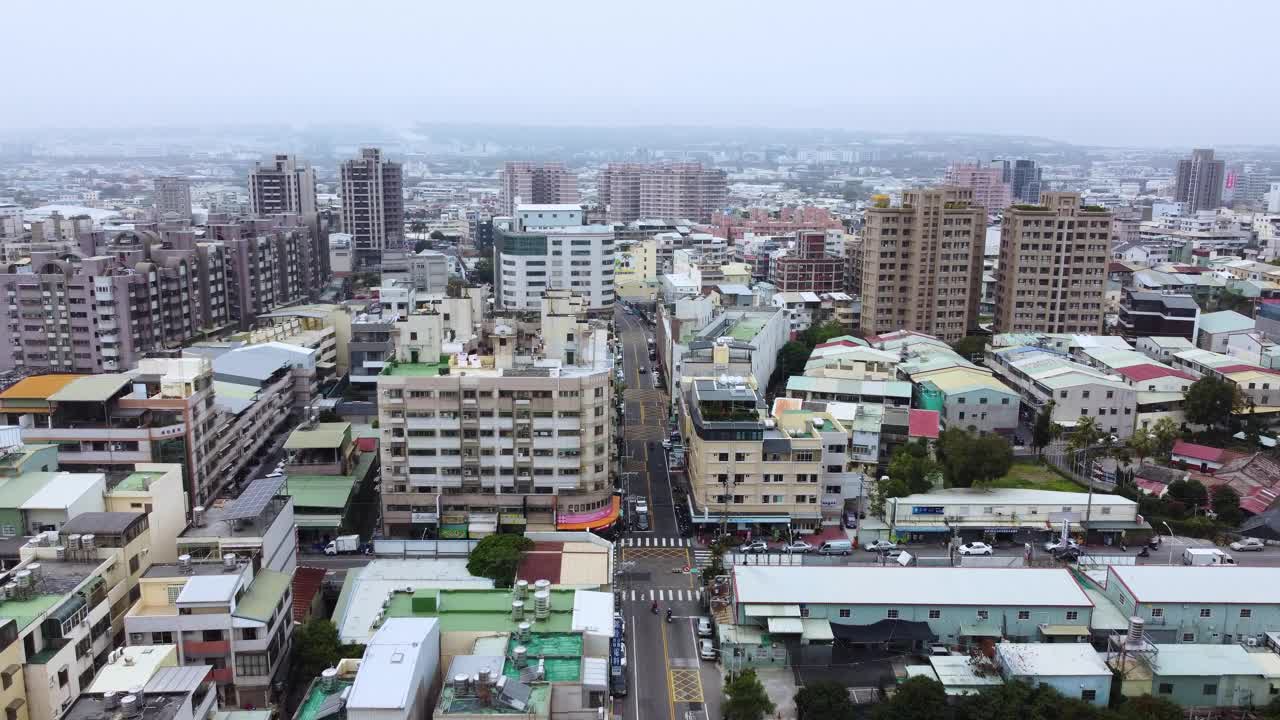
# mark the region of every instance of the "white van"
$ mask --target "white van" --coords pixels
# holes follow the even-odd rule
[[[1200,566],[1219,565],[1235,565],[1235,561],[1228,553],[1216,548],[1185,548],[1182,559],[1184,565]]]
[[[850,541],[846,539],[844,540],[829,540],[822,543],[816,552],[821,555],[850,555],[852,550],[852,545]]]

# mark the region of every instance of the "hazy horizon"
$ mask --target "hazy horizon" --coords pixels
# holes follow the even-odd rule
[[[575,0],[534,7],[487,1],[457,5],[323,2],[251,3],[233,0],[203,7],[152,0],[126,0],[108,5],[26,4],[6,8],[11,29],[8,48],[29,70],[7,77],[8,112],[0,116],[0,134],[22,130],[371,124],[394,127],[446,123],[506,126],[839,129],[861,132],[1014,135],[1087,145],[1165,147],[1278,144],[1274,119],[1280,104],[1265,68],[1274,63],[1267,32],[1280,22],[1280,5],[1251,0],[1211,10],[1191,1],[1074,2],[1069,10],[1023,2],[891,5],[741,2],[677,3],[665,0],[625,9]]]

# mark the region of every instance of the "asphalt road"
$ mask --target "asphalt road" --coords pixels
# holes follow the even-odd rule
[[[719,718],[720,674],[714,662],[699,660],[696,619],[704,613],[697,575],[681,572],[706,559],[707,553],[679,534],[673,503],[673,491],[661,442],[666,437],[668,403],[664,392],[653,388],[653,363],[649,362],[647,349],[648,327],[640,318],[618,310],[615,315],[616,328],[622,343],[624,378],[627,388],[624,392],[624,470],[630,479],[625,492],[648,499],[651,518],[650,531],[626,531],[619,542],[621,611],[627,623],[629,694],[617,704],[622,718],[649,720],[685,720],[687,711],[705,709],[707,718]],[[666,622],[666,610],[672,610],[672,622]],[[660,606],[657,614],[652,611],[654,601]]]

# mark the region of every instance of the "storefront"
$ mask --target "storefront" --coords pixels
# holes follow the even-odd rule
[[[556,526],[558,530],[580,530],[597,531],[607,529],[618,522],[621,512],[621,496],[614,495],[608,499],[603,507],[584,512],[574,513],[557,513]]]

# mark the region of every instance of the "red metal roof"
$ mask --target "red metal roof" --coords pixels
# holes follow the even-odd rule
[[[293,597],[292,610],[294,622],[305,622],[315,594],[320,590],[327,571],[323,568],[298,566],[295,571],[292,581],[292,593]]]
[[[1119,374],[1136,381],[1144,381],[1156,378],[1172,376],[1192,381],[1198,379],[1188,373],[1156,364],[1141,364],[1115,369]]]
[[[1280,375],[1280,371],[1248,364],[1235,364],[1218,367],[1213,369],[1218,373],[1223,374],[1248,371],[1258,371],[1270,374]]]
[[[1134,480],[1138,488],[1151,495],[1158,498],[1163,496],[1167,491],[1167,485],[1156,481],[1142,478],[1138,478]]]
[[[356,440],[357,449],[363,453],[369,452],[370,453],[378,451],[378,437],[361,437]]]
[[[1222,462],[1226,451],[1222,449],[1186,442],[1178,439],[1172,449],[1172,454],[1176,456],[1183,456],[1209,462]]]
[[[935,439],[939,437],[939,423],[940,415],[938,411],[913,409],[909,411],[909,436],[913,438],[924,438]]]

